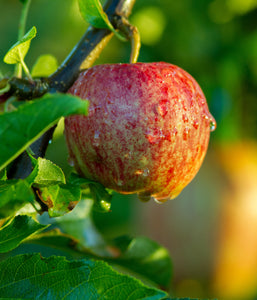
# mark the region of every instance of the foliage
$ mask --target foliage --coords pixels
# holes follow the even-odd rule
[[[108,18],[108,17],[104,11],[101,4],[99,0],[90,0],[86,1],[82,0],[78,0],[81,13],[83,17],[88,23],[97,28],[105,28],[109,29],[116,34],[116,36],[122,40],[124,40],[124,38],[116,31],[111,23]]]
[[[4,168],[15,158],[20,154],[28,147],[41,135],[48,129],[57,123],[62,116],[66,116],[78,113],[86,114],[88,103],[70,95],[62,95],[56,94],[54,95],[46,95],[35,101],[31,101],[18,106],[18,108],[10,112],[0,115],[0,132],[1,144],[0,171]]]
[[[104,262],[100,261],[86,260],[68,261],[62,257],[56,257],[44,258],[37,254],[28,254],[14,257],[6,260],[0,264],[1,273],[0,292],[2,297],[34,299],[59,299],[63,298],[70,299],[77,299],[83,295],[92,299],[97,299],[101,296],[107,299],[115,299],[117,296],[123,299],[162,299],[166,296],[165,292],[159,291],[153,288],[148,288],[138,281],[128,276],[119,274]]]
[[[8,100],[8,93],[12,92],[11,84],[4,86],[1,92],[6,98],[1,108],[0,121],[0,225],[0,295],[5,298],[20,299],[76,299],[85,297],[92,299],[167,299],[168,293],[161,289],[168,289],[171,281],[172,269],[171,260],[166,249],[148,238],[120,237],[108,242],[95,230],[91,217],[92,210],[105,213],[111,210],[112,191],[107,190],[100,184],[73,173],[67,176],[59,166],[47,159],[35,156],[31,147],[36,140],[58,123],[61,118],[75,114],[82,114],[86,115],[89,103],[71,95],[58,93],[57,90],[39,97],[32,95],[33,100],[27,99],[20,101],[19,94],[15,92]],[[24,61],[32,40],[38,32],[34,26],[5,54],[4,62],[8,64],[21,64],[29,83],[34,83],[32,77],[48,76],[57,69],[56,59],[48,55],[41,56],[32,69],[31,75]],[[116,33],[116,31],[103,10],[99,1],[80,1],[79,2],[82,15],[93,27],[109,29]],[[20,155],[26,151],[31,167],[30,175],[12,179],[11,169],[18,164]],[[29,253],[28,249],[23,253],[18,254],[28,244],[41,246],[39,253]],[[58,256],[48,255],[42,257],[44,247],[55,249]],[[90,243],[83,238],[88,234],[94,242]],[[21,1],[24,8],[30,1]],[[65,228],[66,234],[60,232]],[[43,221],[45,213],[47,221]]]
[[[4,226],[2,226],[0,233],[0,253],[4,253],[9,251],[17,247],[21,242],[34,233],[47,227],[47,226],[42,225],[35,221],[30,217],[26,215],[18,215],[12,219]]]

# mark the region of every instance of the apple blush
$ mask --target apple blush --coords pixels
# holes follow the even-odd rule
[[[106,187],[124,194],[137,193],[140,200],[147,201],[152,197],[160,202],[175,198],[194,177],[200,168],[206,153],[209,141],[210,131],[214,130],[216,126],[215,120],[209,112],[205,97],[197,82],[186,71],[172,64],[161,62],[155,63],[113,64],[97,65],[81,73],[76,81],[70,89],[69,93],[90,101],[88,116],[75,115],[65,119],[65,132],[70,158],[77,172],[84,177],[101,183]]]

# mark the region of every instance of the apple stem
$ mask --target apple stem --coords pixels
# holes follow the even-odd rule
[[[136,26],[131,25],[127,19],[128,18],[122,17],[118,17],[118,15],[114,21],[117,28],[130,40],[131,46],[130,63],[136,63],[139,55],[139,51],[141,46],[140,35],[138,30]]]
[[[117,6],[116,7],[116,11],[117,15],[123,16],[123,17],[127,18],[131,13],[133,8],[136,1],[137,0],[120,0]]]
[[[133,26],[130,27],[131,31],[131,35],[130,38],[131,44],[131,48],[130,63],[136,63],[138,59],[140,47],[141,47],[140,35],[138,30],[137,27]]]

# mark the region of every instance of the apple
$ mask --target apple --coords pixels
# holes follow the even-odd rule
[[[97,65],[80,73],[79,77],[70,89],[69,93],[90,101],[89,116],[74,115],[65,119],[65,134],[71,162],[79,174],[85,177],[101,183],[106,187],[125,194],[138,193],[139,199],[147,201],[152,197],[161,202],[175,198],[194,177],[198,171],[202,163],[208,147],[210,133],[215,127],[215,121],[209,111],[204,94],[196,81],[185,71],[177,66],[163,62],[154,63],[114,64]]]

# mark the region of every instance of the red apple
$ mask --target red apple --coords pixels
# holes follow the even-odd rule
[[[65,121],[65,132],[70,158],[79,174],[87,178],[100,182],[106,187],[125,194],[138,193],[140,199],[147,200],[153,197],[157,200],[162,202],[176,197],[193,178],[199,170],[207,150],[210,132],[215,126],[215,121],[209,112],[205,97],[197,82],[184,70],[174,65],[162,62],[156,63],[114,64],[99,65],[91,68],[81,73],[69,92],[82,98],[90,101],[89,113],[87,117],[79,115],[68,117]]]

